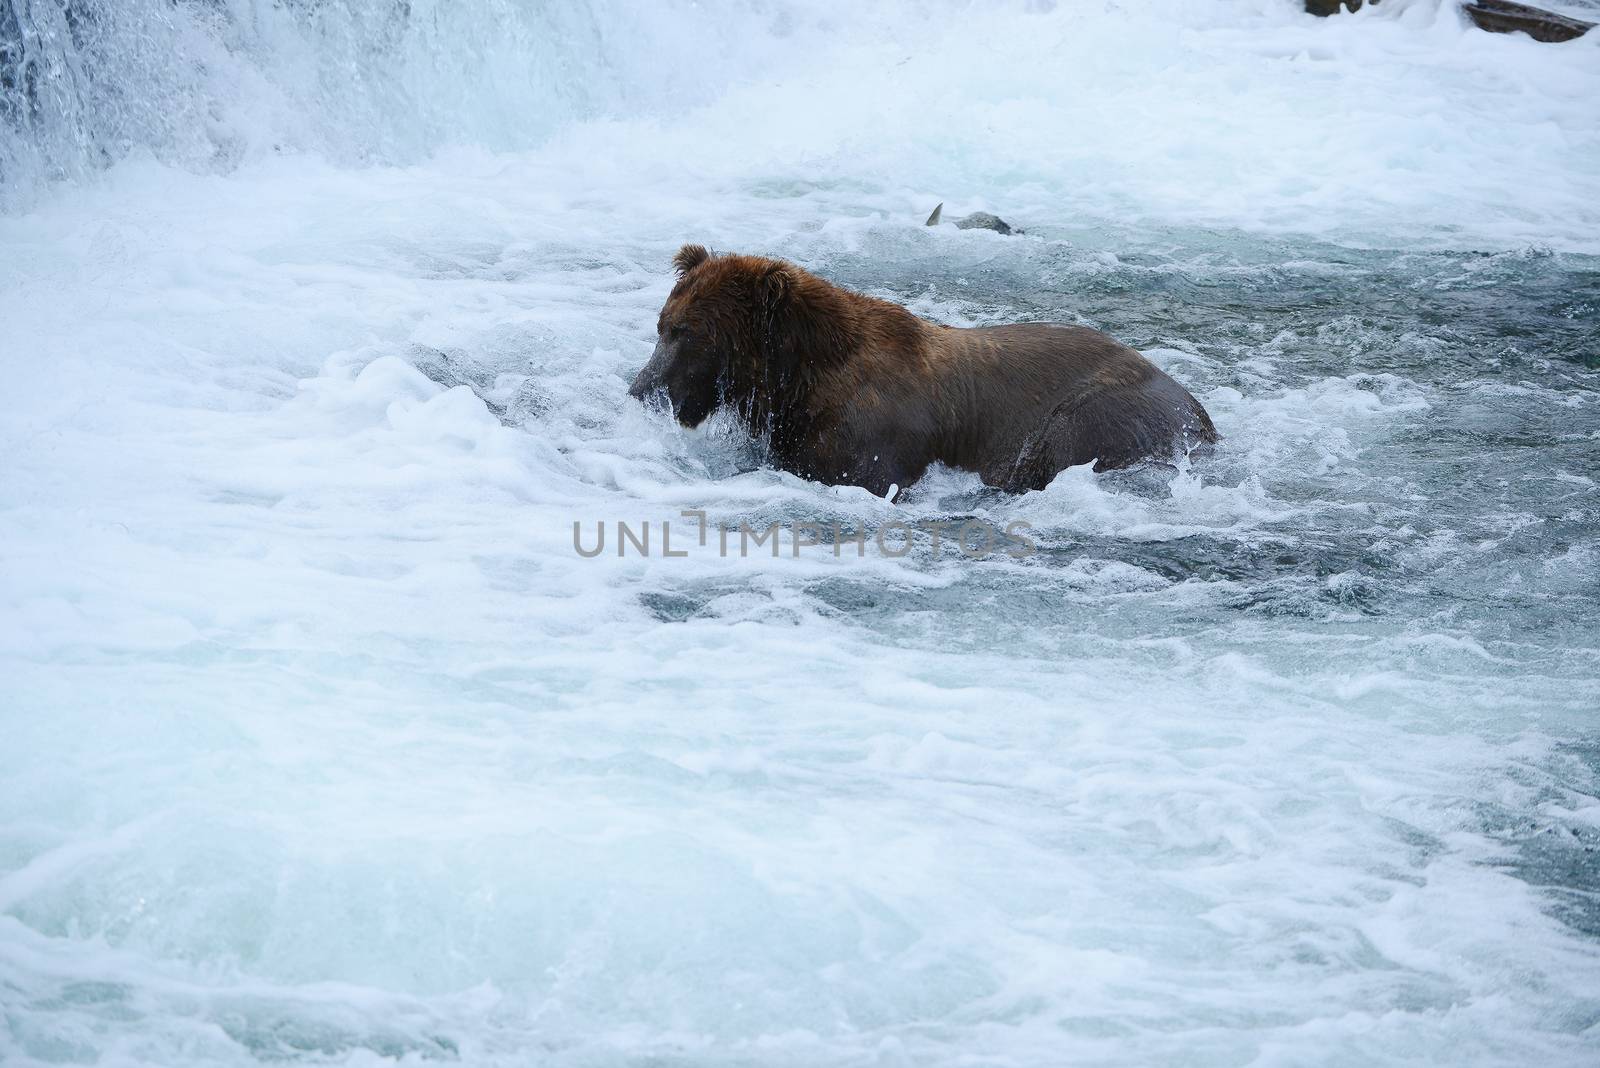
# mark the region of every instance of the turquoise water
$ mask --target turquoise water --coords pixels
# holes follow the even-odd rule
[[[1594,714],[1600,701],[1600,147],[1595,50],[1469,33],[1445,5],[1399,2],[1321,23],[1282,3],[896,7],[408,4],[91,5],[98,29],[29,39],[80,79],[6,119],[0,249],[0,451],[0,1061],[115,1064],[1589,1064],[1600,1041],[1600,779]],[[781,474],[726,420],[688,433],[628,400],[682,241],[780,256],[941,322],[1082,321],[1136,346],[1204,400],[1224,438],[1213,456],[1102,476],[1075,468],[1038,493],[1004,496],[963,473],[935,469],[899,504]],[[720,524],[1026,523],[1037,552],[972,560],[918,537],[910,554],[699,552],[685,508]],[[571,527],[670,522],[688,557],[579,556]],[[1028,231],[1022,238],[920,225],[940,199],[948,217],[989,209]]]

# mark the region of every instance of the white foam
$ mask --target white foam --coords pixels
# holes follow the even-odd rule
[[[1592,629],[1478,635],[1458,619],[1473,597],[1549,599],[1594,579],[1596,555],[1580,544],[1526,565],[1505,542],[1595,504],[1588,474],[1562,470],[1551,515],[1485,503],[1481,528],[1435,530],[1405,455],[1454,393],[1396,371],[1301,370],[1301,355],[1363,356],[1359,309],[1221,355],[1209,336],[1161,338],[1150,356],[1198,390],[1225,436],[1214,457],[1113,477],[1073,468],[1036,493],[1000,498],[967,474],[936,469],[899,503],[774,472],[725,420],[688,433],[626,398],[684,239],[876,272],[863,283],[952,323],[1009,318],[1038,294],[994,292],[995,279],[1037,278],[1061,307],[1207,226],[1414,247],[1597,248],[1593,43],[1557,48],[1467,32],[1440,4],[1394,4],[1321,22],[1284,3],[1198,5],[1170,0],[1049,11],[769,6],[692,18],[596,8],[604,65],[572,61],[582,107],[519,132],[546,45],[492,40],[477,73],[404,52],[389,88],[327,113],[267,93],[303,67],[267,41],[257,89],[222,87],[224,128],[254,132],[226,177],[135,157],[0,223],[1,412],[0,555],[0,1060],[163,1064],[458,1059],[465,1063],[1171,1063],[1582,1063],[1593,1051],[1594,948],[1509,868],[1499,819],[1595,822],[1560,746],[1593,726]],[[722,522],[1028,521],[1042,552],[973,568],[951,556],[806,553],[579,558],[571,524],[688,522],[686,507]],[[273,135],[320,114],[329,126],[293,143],[379,157],[404,108],[467,74],[482,79],[426,101],[408,166],[356,168],[269,148]],[[1426,616],[1367,612],[1377,558],[1445,587]],[[1038,231],[1021,239],[919,226],[939,198]],[[1458,591],[1443,562],[1504,561],[1499,589]],[[420,22],[472,44],[471,14],[412,2]],[[1325,262],[1326,247],[1290,245],[1286,263]],[[1206,279],[1254,277],[1226,262]]]

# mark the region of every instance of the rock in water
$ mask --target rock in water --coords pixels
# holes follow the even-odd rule
[[[1593,29],[1595,24],[1508,0],[1476,0],[1465,5],[1464,10],[1478,27],[1489,31],[1506,33],[1523,32],[1540,42],[1557,43],[1574,39]]]
[[[1557,43],[1572,40],[1595,28],[1593,23],[1510,0],[1467,0],[1460,6],[1475,25],[1487,31],[1505,33],[1523,32],[1540,42]],[[1326,17],[1347,9],[1353,12],[1363,7],[1363,0],[1304,0],[1305,10],[1310,14]]]
[[[1003,235],[1009,235],[1022,231],[1014,231],[1006,222],[995,215],[985,212],[975,212],[959,220],[955,224],[957,228],[962,229],[982,228],[992,230]]]

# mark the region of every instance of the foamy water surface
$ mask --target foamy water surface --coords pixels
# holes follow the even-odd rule
[[[8,1064],[957,1065],[1592,1064],[1600,1050],[1600,124],[1600,41],[1553,46],[1468,31],[1450,5],[1401,1],[1323,22],[1273,0],[874,9],[792,4],[691,7],[327,4],[283,7],[130,4],[105,21],[97,88],[3,134],[9,214],[0,216],[0,451],[0,1060]],[[1212,457],[1102,476],[1078,468],[1021,497],[936,469],[900,504],[778,473],[731,423],[685,432],[625,396],[649,351],[675,248],[688,241],[782,257],[941,322],[1081,321],[1135,345],[1203,400],[1225,439]],[[920,536],[907,556],[819,547],[725,556],[695,543],[688,508],[719,524],[1025,523],[1037,551],[973,560]],[[671,523],[684,557],[575,553],[572,525]],[[998,212],[1026,236],[920,225],[935,202]]]

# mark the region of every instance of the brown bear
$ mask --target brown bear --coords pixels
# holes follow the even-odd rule
[[[926,322],[899,305],[850,292],[781,260],[741,255],[713,255],[700,245],[685,245],[674,258],[679,278],[660,314],[655,351],[628,391],[637,399],[663,393],[679,422],[694,428],[721,406],[732,408],[752,432],[767,437],[775,464],[808,480],[861,486],[880,496],[911,486],[934,461],[978,473],[985,483],[1014,492],[1045,487],[1063,468],[1094,461],[1096,471],[1127,466],[1145,459],[1166,459],[1218,436],[1206,411],[1189,392],[1134,350],[1089,327],[1036,323],[962,329]]]

